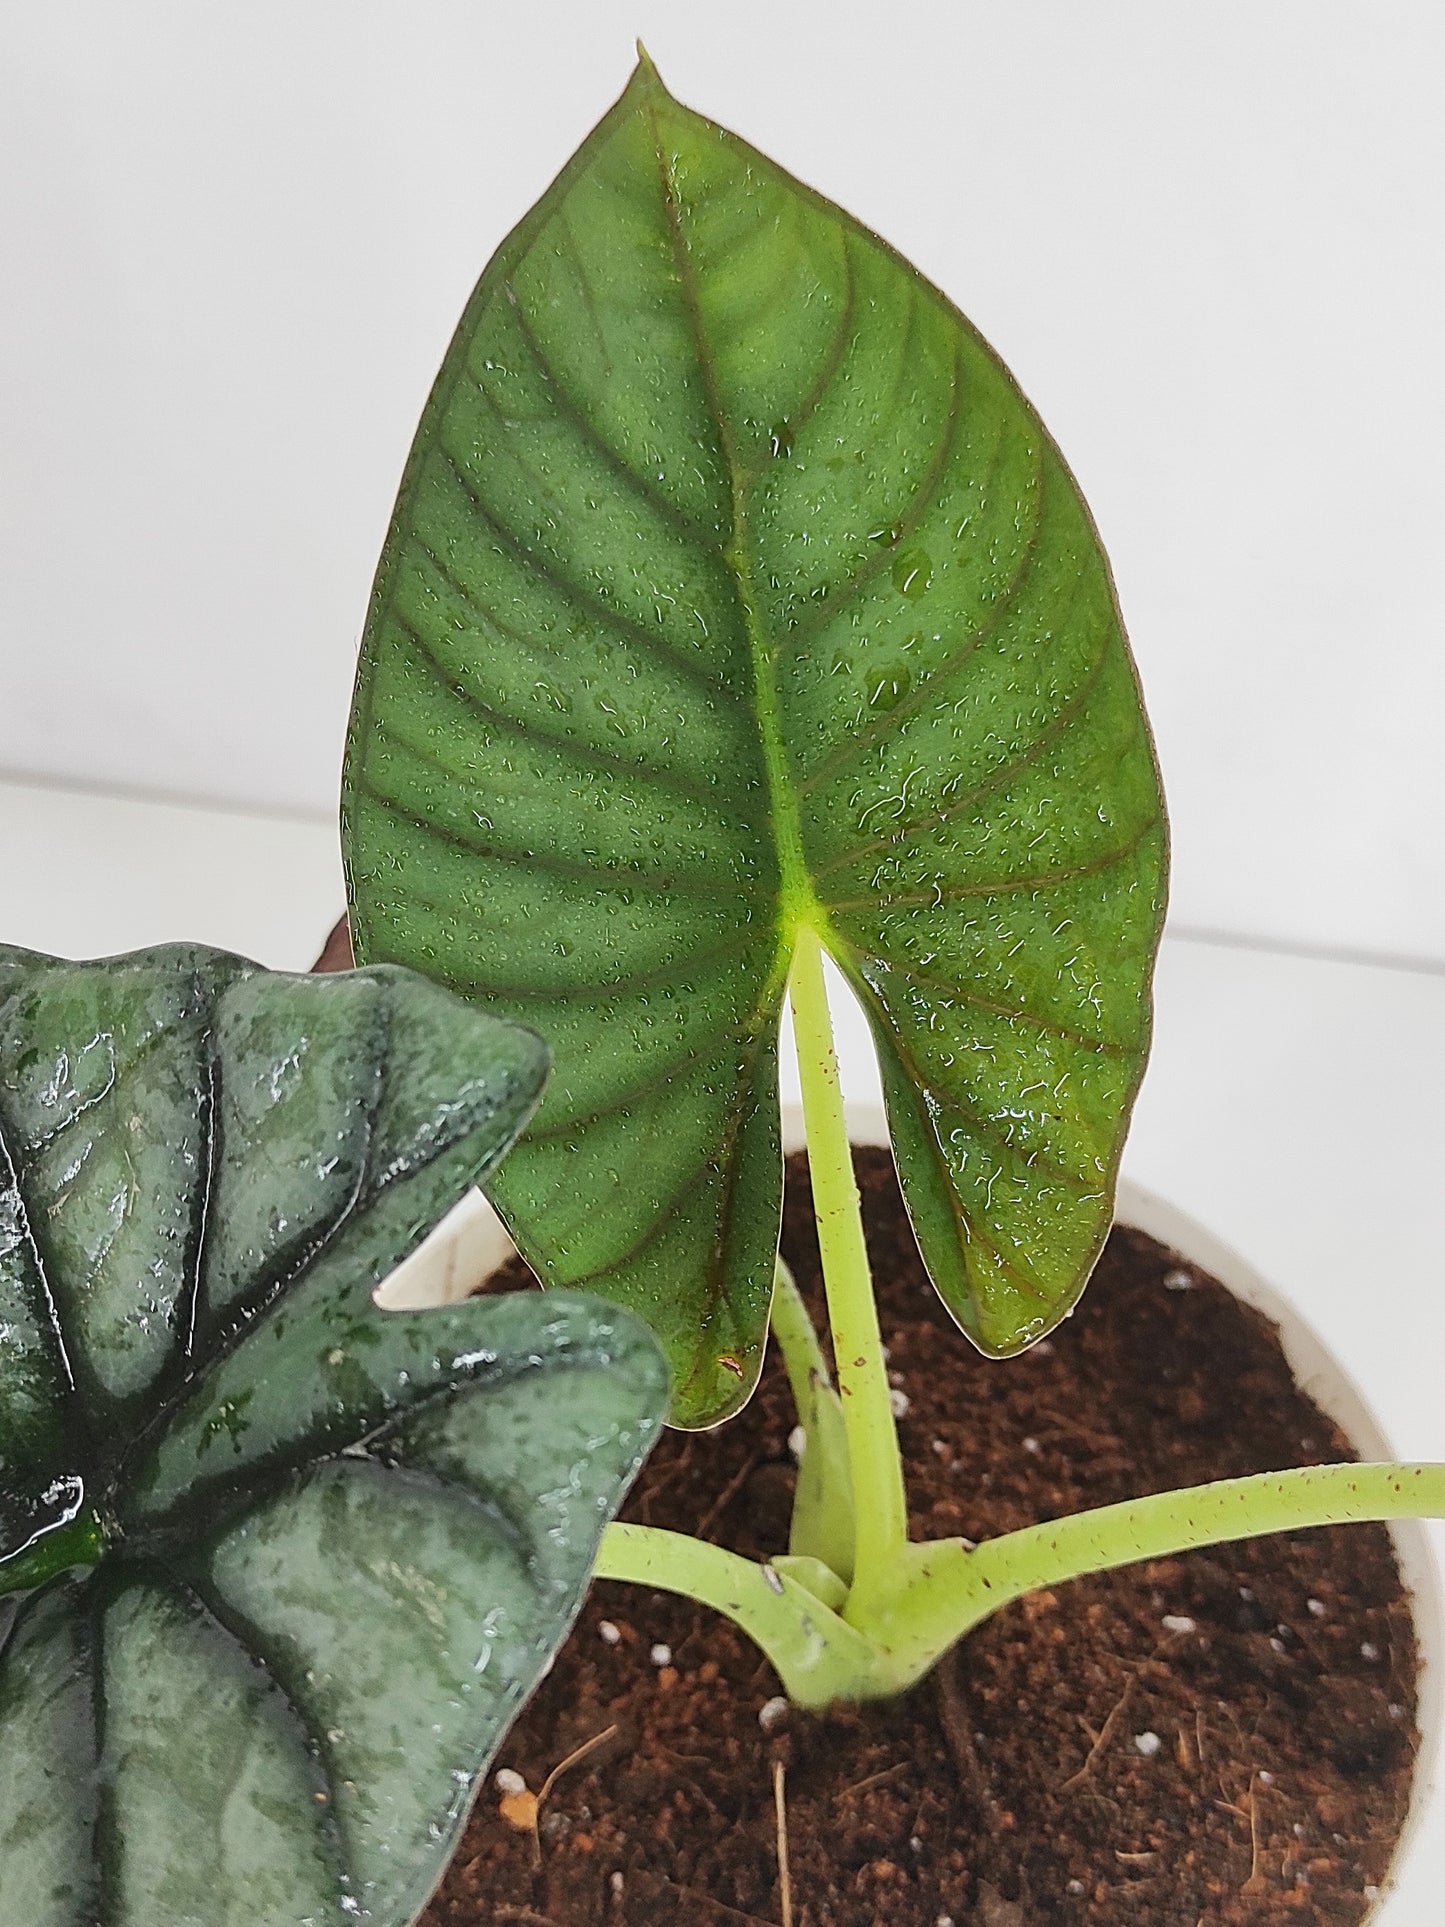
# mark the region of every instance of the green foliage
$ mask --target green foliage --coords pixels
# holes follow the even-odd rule
[[[467,307],[415,439],[369,613],[349,748],[343,817],[359,957],[409,963],[547,1035],[558,1067],[538,1120],[493,1186],[499,1208],[544,1282],[593,1288],[642,1312],[670,1351],[679,1422],[707,1424],[743,1402],[761,1365],[780,1205],[776,1046],[780,1010],[798,932],[813,929],[860,995],[873,1027],[907,1202],[936,1286],[977,1345],[1007,1355],[1049,1330],[1076,1300],[1110,1223],[1116,1161],[1148,1045],[1148,977],[1162,914],[1165,834],[1153,757],[1104,556],[1067,468],[1007,371],[950,303],[877,238],[737,139],[676,104],[644,62],[626,93],[497,253]]]
[[[419,1313],[384,1313],[371,1290],[504,1150],[535,1106],[547,1068],[540,1040],[392,967],[325,979],[277,977],[218,952],[175,947],[87,965],[0,950],[0,1919],[33,1927],[300,1927],[343,1919],[394,1927],[414,1919],[445,1864],[491,1752],[571,1623],[599,1536],[654,1434],[667,1396],[663,1364],[643,1326],[597,1302],[523,1294]]]

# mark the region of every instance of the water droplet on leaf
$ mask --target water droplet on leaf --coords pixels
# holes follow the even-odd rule
[[[919,547],[911,547],[899,554],[892,567],[892,578],[895,588],[908,600],[916,600],[926,593],[932,581],[932,561],[927,551]]]
[[[909,691],[912,679],[910,670],[900,665],[876,675],[869,696],[869,708],[884,712],[892,710]]]

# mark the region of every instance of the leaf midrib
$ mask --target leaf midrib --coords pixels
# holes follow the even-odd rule
[[[754,708],[767,781],[770,817],[779,864],[778,937],[780,955],[791,955],[800,928],[826,929],[826,917],[813,889],[805,855],[796,788],[788,766],[781,725],[776,676],[776,646],[759,622],[747,540],[748,498],[759,476],[758,467],[741,461],[719,390],[715,365],[703,320],[695,270],[685,235],[677,181],[659,128],[657,108],[649,103],[647,112],[681,298],[696,352],[699,371],[719,439],[731,496],[732,531],[721,552],[734,577],[753,678]]]
[[[375,1064],[381,1069],[364,1112],[364,1142],[352,1189],[327,1226],[314,1232],[283,1267],[269,1275],[264,1268],[218,1317],[205,1299],[205,1246],[197,1254],[197,1292],[190,1347],[176,1346],[165,1370],[155,1383],[153,1413],[118,1451],[108,1481],[112,1493],[129,1491],[128,1472],[145,1449],[162,1438],[181,1410],[204,1389],[229,1359],[339,1239],[371,1187],[378,1124],[386,1097],[392,1012],[386,995],[377,997],[372,1020]],[[208,1168],[218,1168],[223,1136],[222,1119],[214,1106],[209,1114]],[[209,1349],[198,1359],[195,1354],[196,1319],[203,1317],[211,1328]],[[368,1200],[373,1204],[390,1181],[382,1176]],[[221,1000],[217,996],[212,1007],[213,1023]]]

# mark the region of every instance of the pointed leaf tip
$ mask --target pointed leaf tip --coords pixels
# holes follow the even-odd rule
[[[640,37],[636,42],[637,64],[632,77],[631,86],[640,90],[655,91],[666,95],[668,91],[657,67]]]

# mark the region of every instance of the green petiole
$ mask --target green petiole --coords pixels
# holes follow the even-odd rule
[[[1344,1464],[1255,1475],[1115,1504],[1003,1536],[971,1550],[959,1539],[908,1547],[893,1600],[878,1616],[860,1624],[829,1609],[789,1576],[682,1535],[644,1527],[613,1525],[604,1533],[596,1576],[630,1580],[700,1600],[736,1622],[766,1654],[793,1702],[816,1710],[838,1699],[858,1700],[895,1695],[918,1683],[958,1640],[998,1609],[1024,1593],[1129,1563],[1283,1530],[1404,1517],[1445,1517],[1445,1465]]]
[[[799,1705],[818,1709],[835,1701],[885,1697],[893,1690],[884,1659],[873,1643],[788,1573],[770,1564],[759,1564],[717,1546],[660,1528],[616,1523],[605,1529],[594,1568],[594,1577],[623,1580],[682,1595],[710,1607],[736,1623],[768,1657],[790,1698]]]
[[[786,1262],[779,1256],[775,1264],[774,1293],[770,1313],[770,1330],[778,1345],[797,1413],[803,1421],[815,1384],[819,1382],[831,1386],[831,1378],[824,1352],[801,1294]]]
[[[789,1557],[815,1561],[827,1569],[845,1597],[855,1571],[856,1523],[849,1449],[842,1401],[833,1386],[818,1338],[789,1269],[780,1257],[776,1263],[775,1288],[769,1323],[785,1364],[804,1440],[790,1530]],[[835,1587],[824,1582],[830,1604]]]
[[[855,1624],[882,1606],[896,1583],[898,1557],[907,1540],[906,1494],[848,1136],[824,977],[821,945],[814,930],[799,927],[789,984],[811,1178],[836,1371],[851,1469],[856,1522],[854,1571],[846,1615]]]

